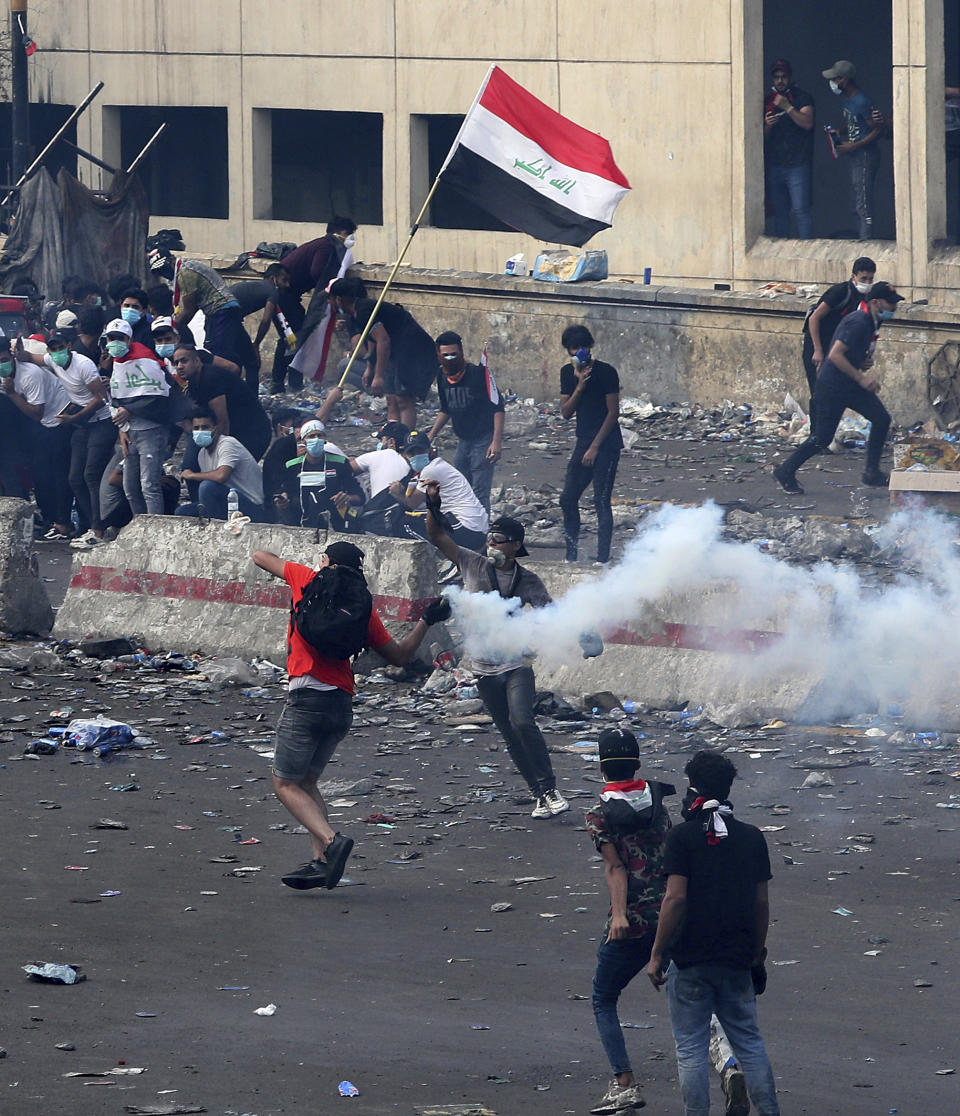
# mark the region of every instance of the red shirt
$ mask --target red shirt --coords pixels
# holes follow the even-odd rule
[[[287,670],[290,677],[309,675],[324,683],[354,694],[354,678],[350,660],[337,660],[322,655],[311,645],[305,641],[296,628],[291,617],[288,638]],[[298,563],[284,562],[283,575],[292,592],[293,606],[298,603],[306,586],[316,574],[316,570]],[[380,648],[392,639],[375,611],[372,611],[368,627],[368,643],[371,648]]]

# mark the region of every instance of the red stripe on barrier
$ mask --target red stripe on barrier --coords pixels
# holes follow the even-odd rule
[[[130,569],[124,571],[87,564],[71,579],[70,588],[84,590],[289,610],[291,597],[285,585],[257,584]],[[722,628],[665,622],[658,632],[639,633],[627,628],[617,629],[605,642],[631,646],[654,647],[747,654],[758,654],[783,639],[782,633],[760,630],[726,630]],[[374,594],[374,606],[382,619],[413,623],[421,617],[432,598],[417,599]]]
[[[290,608],[290,591],[285,585],[265,585],[131,569],[123,570],[86,564],[70,581],[70,588],[75,589],[174,599],[284,609]],[[422,616],[431,598],[416,600],[395,596],[374,594],[374,606],[382,619],[412,623]]]
[[[763,630],[730,630],[714,627],[664,622],[660,631],[649,633],[638,633],[626,628],[620,628],[607,638],[607,642],[630,645],[747,654],[759,654],[784,638],[782,633]]]

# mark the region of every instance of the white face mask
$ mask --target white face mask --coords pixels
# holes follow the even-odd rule
[[[831,92],[837,95],[841,95],[842,91],[841,87],[833,80],[829,80],[829,85]]]
[[[343,242],[346,248],[351,248],[355,245],[356,241],[355,236],[352,234],[346,237]]]
[[[869,283],[855,282],[854,285],[859,294],[865,295],[869,293],[872,288],[873,284]]]

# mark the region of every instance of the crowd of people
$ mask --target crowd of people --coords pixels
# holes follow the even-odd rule
[[[147,513],[227,519],[235,510],[250,520],[362,534],[426,538],[428,486],[437,486],[450,536],[461,546],[482,549],[488,533],[493,476],[502,452],[505,412],[503,399],[486,365],[467,362],[461,336],[449,329],[433,339],[402,305],[382,302],[361,351],[359,382],[388,403],[375,448],[353,456],[327,437],[327,422],[344,395],[339,384],[331,387],[317,412],[291,407],[282,400],[286,382],[322,373],[337,326],[352,351],[376,309],[361,280],[341,275],[356,224],[338,217],[323,237],[269,266],[262,278],[226,286],[218,273],[199,261],[153,252],[150,266],[167,280],[145,291],[129,276],[104,291],[73,276],[64,281],[61,300],[41,310],[21,337],[0,337],[0,421],[9,435],[0,447],[0,484],[3,494],[24,498],[32,491],[38,510],[38,537],[88,550],[111,538],[134,516]],[[619,382],[615,368],[592,357],[593,337],[580,325],[565,329],[560,343],[572,361],[560,370],[560,399],[564,416],[576,422],[576,440],[561,501],[568,561],[578,559],[580,495],[592,480],[599,527],[598,562],[610,560],[612,487],[622,442],[618,423]],[[261,346],[272,327],[277,335],[270,414],[260,389]],[[440,408],[429,430],[416,430],[417,405],[435,385]],[[452,463],[439,454],[436,440],[448,423],[458,442]],[[308,310],[298,315],[307,282],[315,283]],[[253,340],[243,323],[249,315],[258,317]]]

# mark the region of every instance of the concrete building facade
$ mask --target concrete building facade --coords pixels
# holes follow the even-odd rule
[[[875,0],[867,6],[776,0],[505,0],[356,0],[347,7],[325,0],[208,0],[203,5],[149,0],[34,0],[29,27],[40,48],[30,61],[32,98],[72,107],[99,78],[106,88],[78,126],[77,142],[115,166],[126,162],[162,119],[170,128],[143,172],[153,203],[153,227],[181,227],[189,250],[227,256],[266,241],[303,241],[317,235],[333,212],[348,212],[361,224],[358,257],[372,264],[393,260],[456,128],[493,60],[548,104],[607,138],[634,189],[618,210],[616,225],[590,242],[609,253],[611,274],[636,279],[650,266],[655,281],[671,286],[749,285],[769,279],[827,284],[847,274],[852,257],[865,252],[877,259],[882,274],[916,297],[951,306],[960,298],[960,248],[947,240],[949,210],[944,145],[944,83],[959,84],[956,0]],[[791,55],[797,80],[817,101],[816,209],[821,240],[778,240],[764,235],[762,104],[772,57]],[[886,240],[855,243],[843,237],[849,188],[840,165],[828,165],[821,125],[840,116],[819,70],[849,56],[859,63],[864,85],[892,120],[892,138],[884,140],[878,199]],[[412,266],[494,273],[518,250],[532,260],[541,245],[439,195],[407,258]],[[102,172],[81,160],[81,177],[96,184]]]

